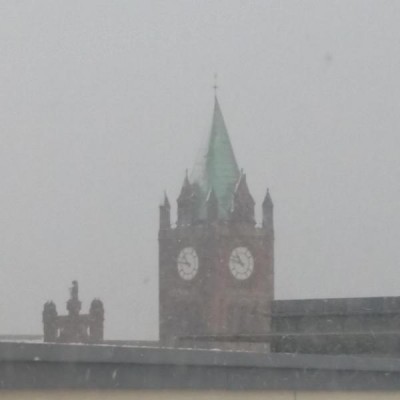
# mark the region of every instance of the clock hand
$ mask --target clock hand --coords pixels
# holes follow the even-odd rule
[[[240,256],[234,256],[233,259],[242,266],[244,265],[240,258]]]
[[[188,259],[186,255],[185,258],[185,262],[189,265],[191,265],[191,263]]]

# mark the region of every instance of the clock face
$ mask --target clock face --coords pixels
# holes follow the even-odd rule
[[[184,280],[192,280],[196,275],[198,271],[198,257],[196,252],[193,247],[184,247],[180,252],[177,259],[177,266],[179,274]]]
[[[229,267],[232,274],[236,279],[240,280],[244,280],[250,277],[253,271],[254,267],[254,259],[250,251],[247,247],[236,247],[232,252],[230,256],[229,263]]]

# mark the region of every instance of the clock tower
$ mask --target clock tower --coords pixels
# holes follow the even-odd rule
[[[257,335],[265,335],[270,330],[270,309],[274,294],[274,253],[273,204],[268,190],[262,205],[262,223],[257,227],[254,215],[255,203],[247,185],[245,173],[238,167],[217,97],[215,97],[213,117],[207,145],[196,162],[190,175],[186,174],[177,202],[177,226],[170,225],[170,204],[166,195],[160,207],[159,258],[160,342],[165,345],[176,346],[191,338],[197,339]]]

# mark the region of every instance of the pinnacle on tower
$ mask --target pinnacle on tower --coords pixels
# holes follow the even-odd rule
[[[193,189],[192,186],[189,181],[187,169],[185,172],[185,177],[182,186],[180,194],[177,200],[178,204],[181,202],[186,200],[186,199],[191,197],[193,193]]]
[[[267,190],[264,200],[262,204],[263,209],[273,208],[273,204],[271,196],[268,187]]]
[[[159,221],[160,229],[168,229],[171,227],[170,218],[170,204],[166,192],[164,192],[164,198],[163,202],[160,206],[160,216],[159,214],[160,219]]]
[[[181,190],[180,194],[177,200],[178,210],[178,217],[177,224],[178,226],[189,225],[192,223],[195,217],[194,210],[196,197],[193,186],[190,182],[188,177],[187,170],[186,172],[184,180]]]
[[[254,213],[254,208],[255,204],[254,200],[249,191],[246,179],[246,175],[242,169],[240,177],[236,185],[233,198],[232,207],[232,220],[236,222],[245,223],[255,224]]]
[[[166,191],[164,191],[164,200],[162,206],[166,208],[166,209],[170,209],[170,204]]]
[[[262,204],[263,220],[262,226],[266,229],[273,233],[273,204],[272,199],[270,195],[269,189],[268,188],[264,199],[264,200]]]

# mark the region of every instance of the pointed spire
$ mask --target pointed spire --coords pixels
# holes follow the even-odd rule
[[[194,166],[191,177],[191,181],[196,185],[204,202],[206,196],[210,187],[212,187],[218,200],[218,208],[220,219],[229,219],[229,210],[232,199],[234,189],[240,175],[239,170],[228,133],[224,120],[217,96],[215,96],[214,108],[211,128],[206,147],[201,152]],[[198,211],[199,219],[204,219],[206,215],[205,207],[202,205]]]

